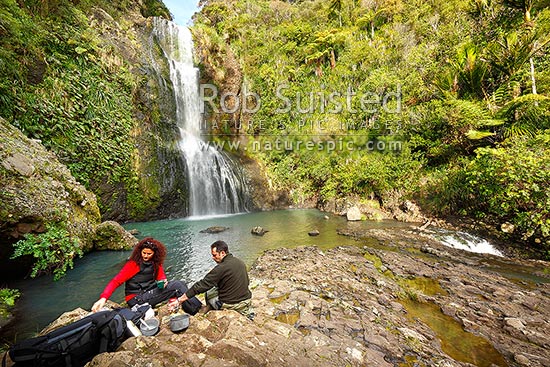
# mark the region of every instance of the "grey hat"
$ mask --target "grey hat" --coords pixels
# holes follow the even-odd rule
[[[187,314],[178,314],[178,315],[171,316],[169,326],[170,324],[170,330],[175,333],[181,332],[189,327],[189,315]]]

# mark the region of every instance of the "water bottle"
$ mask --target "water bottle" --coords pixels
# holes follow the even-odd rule
[[[178,310],[179,306],[179,302],[177,298],[170,298],[168,304],[169,313],[170,312],[175,312]]]

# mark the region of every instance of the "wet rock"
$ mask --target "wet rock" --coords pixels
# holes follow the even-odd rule
[[[253,228],[252,227],[251,234],[258,236],[262,236],[269,231],[267,230],[266,230],[260,226],[257,226]]]
[[[397,330],[407,338],[421,342],[427,342],[427,341],[426,337],[425,337],[416,331],[408,328],[398,328]]]
[[[211,226],[213,227],[209,227],[200,231],[200,233],[204,233],[215,234],[223,232],[229,229],[229,227],[217,226]]]

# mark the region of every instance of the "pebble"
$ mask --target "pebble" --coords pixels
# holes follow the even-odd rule
[[[514,356],[514,360],[518,363],[525,366],[529,366],[530,364],[530,363],[529,359],[525,356],[521,354],[515,354]]]
[[[504,320],[506,325],[518,330],[523,331],[525,328],[525,326],[521,320],[517,318],[505,318]]]

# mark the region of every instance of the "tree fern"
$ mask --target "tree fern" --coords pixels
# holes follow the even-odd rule
[[[538,132],[550,128],[550,98],[540,95],[528,94],[514,99],[504,105],[497,115],[500,118],[506,121],[502,131],[502,137],[507,138],[518,136],[533,136]]]

